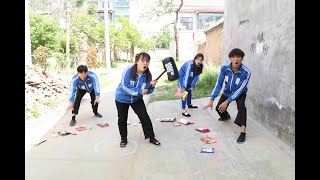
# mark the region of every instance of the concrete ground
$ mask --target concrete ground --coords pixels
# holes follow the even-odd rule
[[[162,144],[159,148],[145,140],[141,125],[131,108],[129,112],[130,125],[128,125],[128,138],[129,142],[126,148],[119,148],[120,138],[117,123],[117,112],[114,100],[115,87],[119,81],[116,80],[114,84],[103,90],[99,107],[99,112],[104,116],[101,118],[95,117],[92,112],[88,93],[84,96],[77,119],[77,124],[70,128],[71,113],[67,113],[42,137],[48,140],[37,146],[32,147],[25,153],[25,179],[30,180],[86,180],[90,179],[97,180],[103,180],[107,179],[114,180],[176,180],[182,179],[213,180],[217,179],[224,180],[242,179],[263,180],[291,180],[295,179],[295,150],[284,143],[249,116],[247,123],[247,134],[245,143],[237,145],[236,140],[240,134],[238,126],[233,123],[237,112],[235,103],[231,103],[228,109],[232,119],[224,122],[217,121],[219,115],[213,110],[202,111],[203,106],[208,102],[210,98],[193,99],[193,105],[199,105],[200,109],[189,109],[190,118],[186,118],[181,115],[180,100],[154,102],[147,105],[147,109],[152,121],[156,137]],[[160,122],[155,119],[167,117],[183,118],[192,120],[194,124],[178,126],[174,126],[172,122]],[[208,135],[218,140],[213,144],[206,144],[199,140],[203,135]],[[70,131],[78,135],[57,136],[57,132],[64,130]],[[200,153],[201,147],[214,147],[214,153]],[[202,133],[195,130],[195,128],[210,128],[210,133]],[[100,122],[106,122],[111,126],[103,128],[95,125]],[[80,131],[75,129],[82,125],[87,125],[88,130]],[[144,96],[146,103],[149,96]]]

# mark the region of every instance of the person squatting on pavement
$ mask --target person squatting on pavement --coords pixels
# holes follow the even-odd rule
[[[240,49],[236,48],[231,50],[228,56],[232,62],[226,64],[222,66],[215,86],[212,91],[211,97],[209,103],[202,109],[206,110],[209,106],[212,110],[213,102],[218,95],[221,89],[224,81],[225,83],[225,87],[223,92],[216,107],[216,110],[220,116],[219,121],[223,121],[231,119],[230,114],[226,111],[230,103],[235,100],[237,104],[238,111],[234,123],[240,126],[240,135],[237,140],[237,143],[243,143],[245,140],[246,131],[247,111],[245,104],[246,94],[248,90],[247,86],[251,75],[251,73],[247,66],[241,63],[244,57],[245,53]]]
[[[150,55],[144,52],[141,52],[135,56],[135,64],[126,68],[123,72],[121,79],[121,81],[118,86],[115,93],[115,103],[117,108],[118,114],[118,125],[121,138],[120,147],[126,147],[128,141],[127,138],[127,128],[128,110],[130,105],[139,118],[142,125],[143,130],[145,139],[149,139],[151,144],[157,145],[161,145],[159,141],[155,139],[155,137],[151,120],[147,112],[145,104],[143,99],[143,95],[147,94],[151,94],[154,90],[157,80],[152,80],[152,76],[150,72],[148,67],[150,62]]]
[[[179,73],[178,86],[181,90],[181,94],[183,94],[185,90],[186,91],[188,92],[188,95],[186,100],[181,99],[182,115],[188,117],[192,116],[186,111],[186,103],[188,106],[188,108],[198,108],[197,106],[193,106],[191,102],[192,94],[198,82],[201,72],[202,74],[204,57],[202,53],[197,53],[193,60],[189,60],[184,63],[179,70]]]
[[[78,73],[74,75],[72,79],[72,83],[70,91],[69,101],[70,101],[69,105],[66,110],[72,109],[72,118],[69,126],[73,126],[77,123],[75,118],[79,111],[80,103],[83,97],[87,92],[90,93],[92,109],[94,114],[98,117],[102,117],[102,115],[98,112],[98,108],[100,93],[100,88],[99,81],[97,75],[93,72],[88,70],[87,66],[83,65],[81,65],[77,67],[77,71]]]

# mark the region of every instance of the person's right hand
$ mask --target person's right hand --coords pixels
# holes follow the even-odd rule
[[[211,99],[210,102],[202,109],[205,110],[209,107],[211,108],[211,111],[213,106],[213,101]]]
[[[185,90],[184,88],[180,88],[180,93],[183,94]]]
[[[143,89],[142,91],[142,95],[143,95],[147,94],[148,90],[149,89]]]
[[[72,102],[71,101],[66,109],[66,111],[69,111],[71,108],[73,111],[74,106],[74,103]]]

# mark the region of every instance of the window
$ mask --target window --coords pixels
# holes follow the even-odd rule
[[[198,25],[197,29],[205,29],[212,25],[216,22],[223,17],[223,14],[213,13],[200,13],[196,16],[198,16],[198,23],[197,23]]]
[[[193,17],[180,17],[180,24],[182,27],[182,29],[187,30],[193,30]]]
[[[129,6],[129,1],[127,0],[115,0],[114,2],[114,6]]]

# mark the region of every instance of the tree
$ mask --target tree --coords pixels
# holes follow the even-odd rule
[[[41,46],[46,46],[52,51],[58,50],[60,41],[59,37],[61,33],[61,29],[59,27],[58,23],[49,17],[38,14],[30,13],[30,26],[31,46],[32,52],[36,49]]]
[[[146,52],[151,50],[155,48],[156,48],[156,41],[155,43],[154,39],[148,38],[150,39],[142,40],[140,41],[137,47],[141,49],[139,50]]]
[[[92,15],[95,16],[98,12],[98,6],[95,4],[90,4],[88,7],[88,11],[87,9],[88,13],[87,11],[88,15]]]
[[[181,8],[183,4],[183,0],[180,0],[180,4],[178,9],[175,11],[175,15],[176,19],[175,17],[174,30],[175,37],[176,47],[176,60],[179,61],[179,42],[178,44],[179,40],[179,35],[177,29],[178,19],[178,15]]]
[[[44,10],[48,8],[50,4],[50,0],[30,0],[29,3],[29,5],[30,11],[37,12],[39,10]]]
[[[172,15],[170,14],[175,13],[175,21],[173,22],[174,26],[174,37],[176,45],[176,61],[179,61],[179,36],[177,28],[178,20],[178,15],[180,10],[183,5],[183,0],[180,0],[180,3],[178,9],[175,9],[173,6],[173,1],[175,0],[152,0],[154,1],[149,1],[149,3],[145,8],[144,7],[145,11],[142,11],[140,15],[140,18],[150,22],[150,21],[154,21],[154,22],[161,16],[163,16],[167,14]],[[171,23],[172,22],[168,23],[171,24]]]
[[[104,28],[104,22],[97,19],[95,16],[82,13],[77,13],[72,16],[71,21],[71,34],[76,38],[78,42],[82,40],[86,40],[89,44],[94,45],[98,43],[103,45],[104,41],[104,32],[103,34]]]
[[[130,56],[131,60],[133,58],[132,54],[134,54],[134,47],[137,47],[141,39],[141,35],[134,24],[130,23],[128,18],[124,17],[125,16],[121,16],[115,20],[115,22],[110,24],[110,46],[111,46],[110,50],[116,52],[118,48],[121,51],[130,52],[131,58]],[[122,24],[122,29],[117,31],[116,26],[117,22]],[[115,59],[118,59],[118,57],[115,53]]]
[[[155,37],[156,41],[156,46],[159,48],[169,48],[169,43],[171,42],[172,38],[170,36],[169,26],[168,25],[166,26],[165,27],[161,29],[161,33],[160,33]]]

